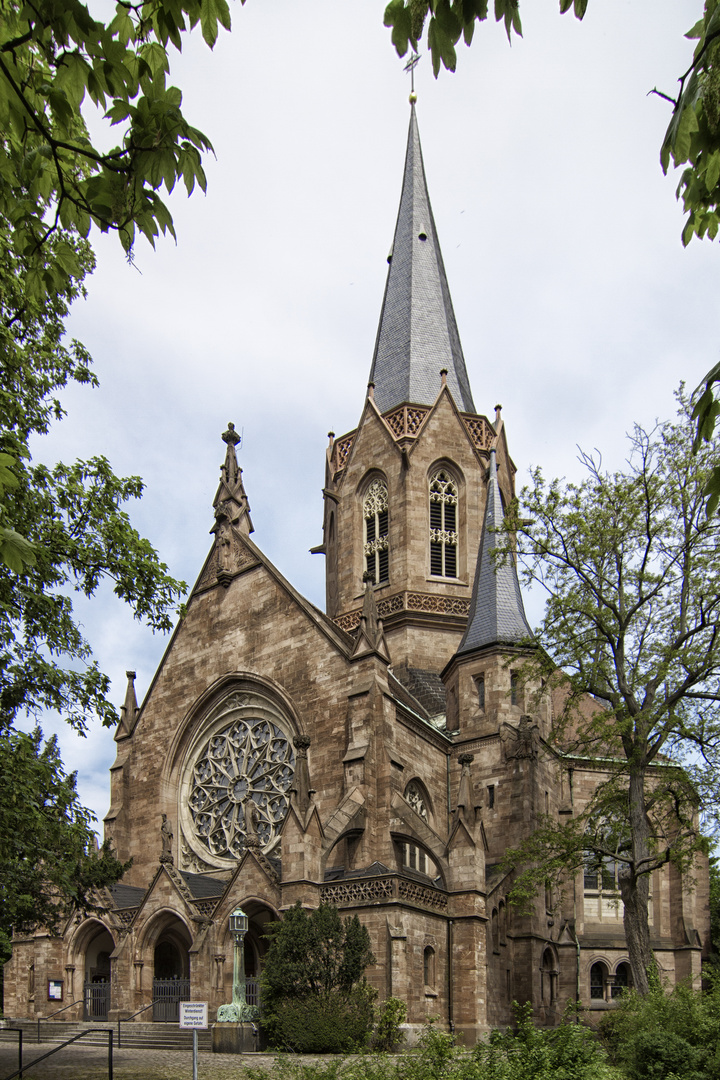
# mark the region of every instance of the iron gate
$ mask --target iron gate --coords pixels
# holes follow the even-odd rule
[[[153,1020],[159,1022],[179,1023],[179,1002],[190,1000],[190,980],[184,978],[163,980],[159,979],[153,979]]]
[[[103,982],[85,982],[84,987],[84,1020],[107,1020],[110,1003],[110,995],[111,985],[109,981]]]

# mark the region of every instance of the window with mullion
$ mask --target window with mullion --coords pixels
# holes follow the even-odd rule
[[[430,576],[443,577],[457,577],[457,547],[458,543],[457,522],[457,512],[458,490],[456,482],[444,469],[431,476],[429,488],[430,508]]]
[[[387,486],[383,480],[377,479],[371,483],[363,501],[365,568],[375,585],[389,581],[389,557],[388,534],[389,523]]]

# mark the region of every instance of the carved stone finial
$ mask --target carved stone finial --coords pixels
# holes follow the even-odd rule
[[[440,370],[441,382],[441,386],[444,387],[447,385],[447,381],[448,369],[444,368]]]
[[[126,671],[127,681],[125,700],[120,710],[121,717],[116,738],[123,737],[132,733],[139,711],[134,682],[136,675],[136,671]]]
[[[459,764],[464,767],[470,765],[474,760],[474,755],[469,753],[464,753],[459,755],[458,760]]]
[[[239,469],[235,448],[241,441],[241,437],[235,430],[234,424],[228,423],[228,430],[221,435],[222,440],[226,443],[227,449],[224,463],[221,471],[224,482],[232,489],[237,482]]]
[[[228,422],[228,430],[221,435],[222,440],[229,446],[231,445],[234,447],[240,443],[242,438],[235,430],[235,426],[232,422]]]
[[[165,813],[161,813],[162,820],[161,829],[162,851],[160,857],[160,862],[166,864],[173,865],[174,861],[172,853],[173,839],[173,832],[171,823]]]
[[[375,395],[375,383],[371,381],[368,383],[367,392],[368,399],[374,401]]]

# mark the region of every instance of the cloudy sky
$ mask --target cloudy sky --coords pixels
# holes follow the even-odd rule
[[[98,263],[87,298],[72,314],[70,333],[89,347],[102,385],[98,391],[74,390],[66,395],[67,419],[33,450],[41,461],[106,453],[118,473],[143,475],[147,493],[132,510],[134,524],[156,544],[174,574],[193,584],[209,547],[213,497],[224,449],[219,436],[230,419],[245,433],[240,458],[255,527],[254,539],[298,588],[317,604],[324,604],[323,558],[307,552],[321,540],[324,453],[329,429],[340,435],[356,426],[364,398],[400,193],[409,112],[408,79],[382,24],[383,0],[234,0],[232,34],[223,33],[212,54],[195,35],[173,61],[172,78],[183,90],[185,115],[212,138],[217,156],[207,161],[208,193],[171,200],[179,241],[161,240],[155,252],[140,240],[134,268],[126,264],[116,238],[95,237]],[[551,475],[578,476],[577,446],[600,449],[609,467],[622,465],[626,430],[674,412],[673,391],[682,378],[693,388],[717,358],[715,313],[720,252],[708,241],[681,248],[682,212],[674,197],[678,176],[663,177],[657,158],[670,108],[649,90],[673,91],[693,52],[683,33],[701,16],[701,0],[592,0],[584,23],[558,13],[557,0],[524,0],[524,38],[509,46],[501,25],[480,25],[471,49],[460,46],[458,72],[433,79],[428,56],[417,67],[418,116],[429,188],[476,405],[487,416],[500,401],[520,480],[534,463]],[[133,621],[108,592],[81,608],[81,618],[120,705],[128,667],[135,669],[141,698],[167,643]],[[83,743],[59,724],[64,760],[78,771],[81,797],[101,819],[109,804],[108,770],[116,749],[110,732],[97,728]],[[530,598],[530,621],[539,620],[539,602]]]

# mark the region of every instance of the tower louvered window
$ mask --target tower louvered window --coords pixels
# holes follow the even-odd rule
[[[364,528],[364,552],[366,569],[375,585],[389,581],[388,516],[388,496],[387,487],[384,481],[377,479],[372,482],[366,494],[363,504]]]
[[[456,483],[446,471],[442,470],[431,478],[429,491],[430,505],[430,571],[432,576],[457,577],[457,548],[458,544],[457,519],[458,487]]]

